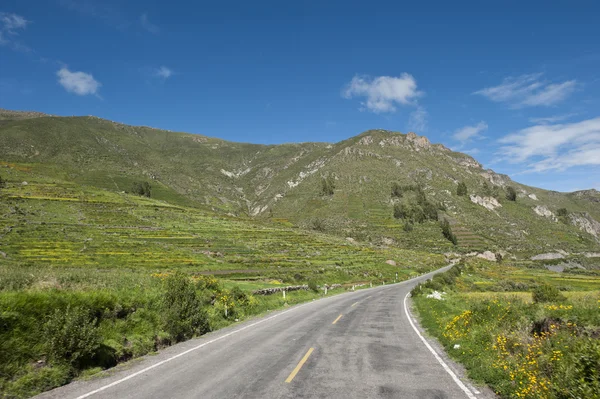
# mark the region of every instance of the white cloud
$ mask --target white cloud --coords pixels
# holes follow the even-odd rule
[[[428,115],[427,111],[423,107],[419,106],[417,109],[412,112],[409,117],[408,124],[409,129],[418,131],[419,132],[425,132],[427,128],[428,120],[427,121]]]
[[[534,159],[529,165],[532,171],[536,172],[555,169],[562,170],[575,166],[594,165],[600,165],[600,117],[569,124],[538,125],[524,129],[504,137],[499,140],[504,145],[499,151],[511,162],[523,162]]]
[[[101,84],[90,74],[82,72],[72,72],[64,66],[56,73],[59,78],[59,83],[69,92],[79,95],[83,95],[96,94]]]
[[[13,35],[17,34],[17,31],[25,29],[30,22],[23,17],[19,15],[12,13],[0,13],[0,22],[1,30],[9,34]]]
[[[0,12],[0,45],[11,45],[15,50],[22,51],[31,51],[28,47],[15,41],[14,37],[19,35],[20,31],[24,30],[30,22],[23,17],[17,14]]]
[[[482,121],[477,124],[472,126],[464,126],[463,128],[459,129],[454,133],[453,137],[454,139],[462,142],[466,142],[474,138],[480,137],[480,134],[485,131],[488,127],[487,122]]]
[[[158,34],[159,30],[158,26],[154,24],[149,21],[147,13],[143,13],[140,17],[140,22],[143,28],[149,32],[153,33],[154,34]]]
[[[169,68],[165,66],[161,66],[160,68],[155,69],[154,74],[156,76],[161,78],[166,79],[172,76],[174,72]]]
[[[543,74],[539,73],[506,78],[499,86],[488,87],[473,93],[482,95],[495,102],[506,102],[517,108],[529,106],[551,106],[564,100],[576,90],[577,86],[576,80],[571,80],[560,83],[550,83],[544,80],[540,80]]]
[[[569,119],[572,117],[578,115],[575,113],[570,113],[568,114],[558,115],[547,117],[540,117],[534,118],[536,117],[529,118],[530,123],[541,124],[545,124],[554,123]]]
[[[404,73],[398,77],[382,76],[373,78],[362,76],[355,76],[342,93],[343,97],[349,99],[356,97],[366,97],[366,102],[361,103],[363,108],[375,113],[396,112],[396,105],[414,105],[417,98],[424,93],[417,91],[417,84],[415,79],[410,74]]]

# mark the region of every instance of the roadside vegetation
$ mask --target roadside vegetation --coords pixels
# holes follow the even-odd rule
[[[481,260],[472,259],[416,287],[412,292],[413,300],[424,327],[441,342],[450,356],[464,365],[470,377],[479,382],[488,384],[501,398],[533,398],[537,399],[588,398],[600,398],[600,273],[592,270],[585,274],[571,273],[558,273],[532,268],[519,268],[506,263],[501,266]]]
[[[323,296],[323,285],[343,284],[330,293],[342,292],[354,285],[380,284],[384,281],[403,280],[442,266],[444,256],[391,248],[379,248],[317,233],[179,206],[145,196],[112,192],[29,175],[26,185],[9,181],[0,195],[0,391],[5,398],[28,397],[78,378],[84,378],[120,363],[266,312]],[[254,295],[257,289],[304,285],[308,289],[270,295]],[[389,265],[386,260],[393,260],[398,266]]]

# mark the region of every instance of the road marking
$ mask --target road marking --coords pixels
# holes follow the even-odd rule
[[[308,303],[301,304],[277,314],[258,321],[218,337],[212,340],[203,343],[171,357],[154,364],[127,376],[97,389],[77,397],[76,399],[83,399],[110,388],[135,377],[148,371],[171,361],[210,344],[221,340],[232,335],[280,316],[297,309],[311,304],[316,302],[306,302]],[[446,271],[442,269],[449,268],[450,265],[429,273],[432,274],[436,272]],[[418,276],[404,281],[401,283],[406,283],[419,278]],[[322,300],[324,301],[336,298],[336,295]],[[368,295],[367,299],[373,297]]]
[[[351,307],[357,306],[356,305],[360,302],[356,302],[352,304]]]
[[[315,302],[307,302],[307,303],[299,305],[287,310],[264,319],[258,321],[238,329],[196,346],[178,354],[154,364],[127,376],[78,397],[75,399],[83,399],[105,390],[128,380],[164,364],[203,347],[218,341],[242,331],[275,318],[304,306],[314,303]]]
[[[300,361],[296,367],[291,373],[285,381],[287,383],[291,383],[291,382],[297,374],[308,359],[311,354],[314,350],[315,349],[311,347],[308,351]]]
[[[436,359],[442,366],[447,373],[451,376],[454,381],[465,393],[469,399],[477,399],[476,397],[464,384],[449,367],[431,346],[416,327],[412,320],[408,310],[407,304],[407,300],[410,293],[405,296],[404,301],[404,310],[409,322],[416,333]]]
[[[342,315],[341,313],[332,323],[333,324],[335,324],[341,319]]]

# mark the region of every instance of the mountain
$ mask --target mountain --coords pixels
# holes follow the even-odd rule
[[[152,198],[177,205],[193,207],[220,214],[258,219],[262,222],[315,230],[377,245],[424,249],[434,252],[483,250],[504,251],[525,257],[546,252],[566,251],[573,252],[597,251],[600,247],[600,194],[595,190],[561,193],[523,185],[483,167],[471,156],[453,151],[422,136],[379,130],[371,130],[338,143],[305,143],[274,145],[236,143],[205,136],[122,124],[94,117],[59,117],[30,112],[0,110],[0,161],[7,167],[25,167],[38,177],[116,192],[131,191],[135,182],[147,181],[152,186]],[[448,219],[459,244],[456,248],[442,235],[437,220],[411,224],[413,229],[406,228],[408,217],[394,219],[394,208],[414,210],[423,208],[424,201],[434,207],[438,217]],[[463,181],[467,188],[467,196],[457,196],[457,185]],[[402,196],[392,196],[392,184],[397,184]],[[507,200],[507,193],[514,188],[517,201]]]

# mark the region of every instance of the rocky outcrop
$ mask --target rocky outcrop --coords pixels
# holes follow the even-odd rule
[[[485,259],[486,260],[495,262],[497,261],[496,254],[490,251],[484,251],[484,252],[477,255],[477,258]]]
[[[594,219],[588,213],[584,213],[580,215],[574,214],[569,215],[571,223],[576,226],[581,230],[586,232],[592,235],[597,238],[600,237],[600,223]]]
[[[536,255],[530,258],[532,260],[545,260],[562,259],[566,257],[562,254],[557,252],[558,253],[548,253]]]
[[[484,207],[485,208],[492,211],[502,206],[495,197],[481,197],[477,195],[470,195],[470,200],[474,203]]]
[[[496,186],[505,187],[505,186],[510,185],[511,181],[509,177],[505,175],[499,174],[490,169],[489,169],[479,174],[486,179],[492,184]]]
[[[543,205],[539,205],[535,207],[534,206],[533,210],[537,215],[545,217],[550,219],[556,222],[558,220],[554,213],[547,208],[547,207]]]
[[[417,151],[421,149],[428,149],[432,146],[431,145],[430,141],[424,136],[419,136],[413,132],[409,132],[406,137],[406,139],[410,144],[411,142]]]

